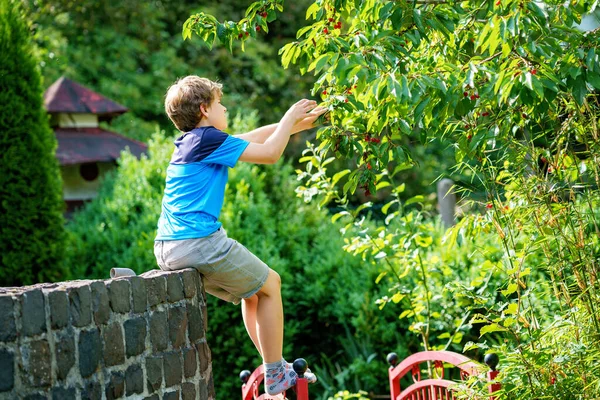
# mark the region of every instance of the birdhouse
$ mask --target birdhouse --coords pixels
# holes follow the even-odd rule
[[[117,166],[116,162],[122,151],[128,148],[131,153],[138,157],[148,149],[144,143],[131,139],[119,134],[99,127],[99,122],[104,121],[109,122],[115,117],[128,111],[127,108],[65,77],[61,77],[47,89],[44,95],[44,105],[50,117],[50,122],[59,144],[56,153],[60,166],[63,183],[63,197],[67,206],[67,215],[84,203],[96,197],[102,177]]]

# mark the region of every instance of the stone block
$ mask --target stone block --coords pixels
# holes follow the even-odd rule
[[[182,300],[184,297],[184,290],[182,281],[180,273],[172,273],[167,276],[167,297],[168,301],[172,303]]]
[[[21,347],[22,355],[24,362],[24,373],[31,386],[36,387],[49,387],[51,384],[51,359],[50,348],[47,340],[37,340],[24,345]]]
[[[0,350],[0,393],[3,392],[10,391],[14,386],[14,354],[6,350]]]
[[[100,359],[103,359],[102,351],[102,347],[100,335],[98,328],[86,331],[81,331],[80,333],[78,346],[79,350],[79,367],[82,378],[88,377],[94,373],[98,367]]]
[[[144,313],[147,309],[147,295],[146,280],[141,277],[138,276],[130,278],[131,290],[132,290],[133,310],[136,313]]]
[[[210,359],[211,355],[210,350],[206,341],[207,340],[202,340],[197,342],[195,346],[198,352],[198,356],[200,369],[200,375],[204,376],[210,364]]]
[[[196,375],[197,365],[197,353],[196,349],[192,347],[193,348],[187,348],[183,350],[184,370],[184,374],[185,378],[189,378]]]
[[[143,318],[136,318],[125,321],[124,325],[125,335],[126,349],[126,353],[127,357],[131,357],[142,353],[145,349],[145,342],[147,330],[146,324],[146,320]]]
[[[157,304],[166,302],[166,281],[164,276],[157,276],[152,278],[146,279],[147,292],[148,296],[148,306],[151,307],[157,305]]]
[[[198,284],[197,288],[198,292],[198,301],[202,300],[201,301],[203,305],[206,305],[207,301],[206,290],[205,292],[204,285],[204,279],[203,275],[199,274]]]
[[[129,396],[136,394],[140,394],[144,392],[143,376],[143,372],[142,368],[138,365],[132,365],[127,368],[125,374],[125,381],[126,395]]]
[[[67,388],[58,386],[60,387],[54,387],[51,392],[52,392],[52,400],[78,400],[76,395],[76,391],[75,388],[71,387]]]
[[[183,282],[184,294],[186,298],[192,298],[196,295],[197,291],[197,281],[199,278],[199,273],[195,270],[188,269],[183,271],[181,275]]]
[[[109,324],[103,331],[104,353],[104,362],[106,366],[112,366],[121,364],[125,362],[125,347],[121,323],[119,322]]]
[[[188,328],[189,326],[188,334],[190,343],[193,343],[200,339],[204,337],[205,330],[204,325],[201,308],[198,306],[192,304],[188,304],[187,308]]]
[[[62,290],[56,290],[47,292],[47,297],[49,305],[50,311],[50,321],[52,329],[60,329],[68,325],[69,321],[69,302],[66,291]]]
[[[182,383],[182,366],[181,353],[177,352],[170,352],[164,354],[163,358],[164,362],[164,370],[165,386],[170,387]]]
[[[198,399],[208,399],[208,386],[205,380],[206,379],[200,379],[198,383]]]
[[[180,399],[180,395],[179,390],[174,391],[163,393],[163,400],[178,400]]]
[[[93,311],[94,320],[97,325],[104,325],[109,321],[111,312],[108,291],[104,282],[102,281],[96,281],[91,284],[92,305]]]
[[[0,342],[10,342],[15,340],[17,336],[16,324],[15,320],[14,301],[10,295],[0,295]]]
[[[121,313],[126,313],[130,311],[130,301],[131,297],[130,290],[130,282],[126,279],[116,279],[118,280],[113,280],[108,284],[108,288],[109,298],[111,308],[114,312]]]
[[[112,373],[108,382],[105,392],[107,400],[112,400],[120,398],[125,394],[125,382],[124,375],[120,372],[115,372],[117,373]]]
[[[182,305],[178,305],[180,306],[175,306],[169,309],[169,338],[171,343],[174,348],[179,348],[184,345],[185,345],[187,329],[188,320],[187,319],[186,307]]]
[[[181,385],[181,399],[184,400],[195,400],[196,398],[196,386],[191,382],[186,382]]]
[[[182,384],[182,400],[195,400],[196,398],[196,391],[194,383],[188,382],[186,382]]]
[[[71,369],[75,363],[75,342],[72,331],[68,333],[57,337],[55,343],[55,356],[57,364],[57,368],[56,372],[58,380],[62,380],[66,379]]]
[[[168,332],[167,313],[164,311],[156,311],[151,314],[150,319],[150,335],[152,346],[153,352],[165,350],[168,344]]]
[[[48,396],[37,393],[33,393],[28,395],[23,398],[25,400],[48,400]]]
[[[37,289],[24,292],[21,297],[21,304],[22,310],[21,314],[22,328],[21,333],[27,336],[32,336],[40,334],[46,331],[46,325],[45,302],[42,290],[41,289]]]
[[[211,370],[210,376],[208,378],[207,388],[208,394],[207,398],[214,399],[215,399],[216,395],[215,394],[214,383],[213,374]]]
[[[81,399],[92,400],[102,400],[102,389],[100,383],[93,381],[88,381],[85,385],[81,395]]]
[[[91,294],[90,285],[71,288],[68,292],[72,324],[77,327],[83,327],[89,325],[91,322]]]
[[[162,386],[163,376],[163,360],[161,356],[151,356],[146,358],[147,392],[151,393],[157,390]]]

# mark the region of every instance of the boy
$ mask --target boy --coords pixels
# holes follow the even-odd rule
[[[168,89],[165,100],[165,109],[170,119],[183,134],[174,143],[176,147],[167,170],[166,184],[154,250],[158,265],[164,270],[195,268],[203,275],[206,292],[235,304],[242,303],[242,313],[246,330],[262,357],[265,369],[265,389],[270,396],[281,393],[296,383],[296,373],[282,357],[283,335],[283,314],[279,275],[239,243],[229,238],[218,219],[222,207],[225,187],[228,177],[228,168],[233,168],[238,160],[258,164],[273,164],[279,160],[292,134],[312,127],[316,119],[327,110],[323,107],[316,107],[316,102],[304,99],[291,106],[279,123],[262,127],[243,135],[231,136],[223,132],[227,127],[226,109],[221,103],[222,85],[197,76],[189,76],[179,80]],[[307,374],[309,381],[316,381],[314,374]]]

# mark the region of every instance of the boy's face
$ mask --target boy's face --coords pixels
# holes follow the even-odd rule
[[[226,112],[227,110],[225,106],[221,104],[221,97],[216,93],[212,102],[208,108],[203,111],[204,107],[200,107],[207,125],[211,125],[220,130],[224,130],[227,129],[227,121]]]

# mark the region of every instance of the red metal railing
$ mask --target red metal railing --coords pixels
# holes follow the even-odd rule
[[[411,355],[398,364],[398,356],[394,353],[388,354],[387,359],[390,364],[389,372],[390,394],[391,400],[454,400],[452,389],[456,382],[444,378],[445,369],[451,367],[459,368],[461,380],[473,375],[478,375],[485,372],[481,364],[476,363],[466,356],[457,353],[446,351],[425,351]],[[264,370],[262,364],[252,372],[245,370],[240,373],[240,378],[243,382],[242,389],[242,400],[281,400],[286,398],[284,393],[275,397],[262,392],[261,385],[264,379]],[[305,359],[298,359],[293,362],[293,367],[298,376],[296,385],[292,388],[296,393],[296,400],[309,400],[308,382],[304,375],[308,367]],[[496,354],[487,354],[484,361],[491,369],[487,374],[488,381],[493,382],[498,373],[496,369],[498,358]],[[400,380],[410,372],[414,382],[402,390]],[[421,379],[422,364],[427,363],[427,369],[433,375],[425,379]],[[491,383],[489,387],[489,393],[495,393],[501,388],[499,383]],[[488,398],[493,400],[496,398],[492,396]]]
[[[458,368],[462,379],[472,375],[478,375],[484,372],[481,365],[474,362],[466,356],[457,353],[446,351],[425,351],[411,355],[397,365],[398,356],[394,353],[390,353],[387,358],[390,364],[389,373],[390,392],[391,400],[402,400],[406,399],[415,400],[450,400],[454,398],[451,387],[457,383],[444,378],[444,370],[448,365]],[[485,361],[492,370],[486,375],[491,382],[498,373],[495,369],[498,363],[498,357],[494,354],[489,354],[485,357]],[[438,376],[421,380],[421,366],[424,362],[428,364],[428,370]],[[414,382],[402,390],[399,382],[410,371]],[[490,385],[490,394],[500,390],[500,384],[494,383]],[[494,396],[489,398],[494,400]]]

